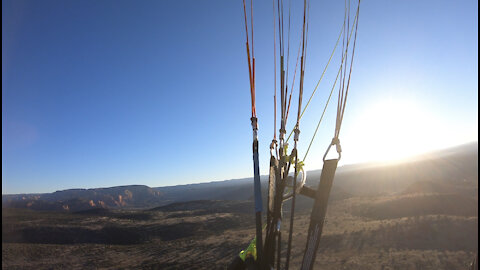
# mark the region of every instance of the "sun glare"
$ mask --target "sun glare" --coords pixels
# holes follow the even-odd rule
[[[367,162],[371,161],[388,162],[394,162],[444,146],[448,143],[448,137],[450,134],[444,130],[445,128],[434,114],[424,109],[414,101],[406,100],[383,100],[372,105],[357,117],[349,139],[349,147],[345,146],[346,151],[345,156],[350,156],[348,163]]]

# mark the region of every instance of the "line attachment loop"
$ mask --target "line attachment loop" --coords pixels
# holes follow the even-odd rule
[[[340,143],[340,141],[338,137],[334,137],[332,140],[332,141],[328,147],[323,157],[323,161],[325,161],[327,155],[330,150],[331,146],[335,145],[336,146],[336,150],[338,154],[338,156],[337,160],[339,160],[341,159],[341,155],[342,149]]]

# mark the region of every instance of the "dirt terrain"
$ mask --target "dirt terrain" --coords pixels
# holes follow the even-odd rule
[[[143,199],[130,187],[131,199],[149,206],[141,208],[116,207],[112,208],[94,207],[79,211],[61,209],[57,211],[41,211],[27,208],[14,199],[22,195],[2,196],[5,201],[11,200],[9,204],[2,204],[2,269],[223,269],[239,251],[247,247],[255,234],[251,181],[247,186],[244,180],[234,183],[207,184],[180,186],[162,189],[160,195],[142,187],[135,187],[146,195],[166,196],[166,200],[182,199],[173,203],[156,205]],[[403,164],[384,166],[351,166],[339,171],[332,189],[326,220],[314,269],[404,269],[467,270],[478,249],[478,143],[463,151],[451,151]],[[291,269],[298,269],[305,249],[308,225],[312,202],[310,198],[299,197],[296,204]],[[283,256],[286,252],[290,208],[288,201],[284,207],[283,238]],[[308,185],[315,186],[319,172],[309,173]],[[117,189],[125,193],[125,187],[105,190],[111,193]],[[96,192],[98,197],[99,190],[91,191],[75,191],[74,193]],[[231,195],[233,200],[217,198]]]
[[[74,213],[38,212],[26,209],[2,209],[2,269],[223,269],[234,255],[247,246],[255,233],[253,216],[250,212],[253,207],[252,202],[216,201],[196,201],[187,203],[180,203],[149,210],[119,210],[113,211],[101,209]],[[434,197],[427,203],[424,195],[418,195],[417,208],[422,208],[425,215],[418,215],[416,210],[393,213],[383,210],[394,202],[401,204],[405,199],[403,195],[396,198],[372,197],[359,197],[333,201],[330,206],[317,258],[316,269],[466,269],[478,245],[478,218],[475,213],[467,210],[453,215],[447,206],[443,212],[434,202],[445,204],[444,200]],[[309,214],[307,209],[299,209],[295,219],[294,242],[292,256],[293,270],[299,267],[305,245]],[[474,199],[467,207],[475,208],[477,203]],[[283,234],[287,235],[285,225]]]

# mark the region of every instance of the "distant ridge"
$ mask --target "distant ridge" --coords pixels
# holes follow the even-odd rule
[[[348,198],[354,196],[363,196],[387,194],[436,193],[455,193],[478,198],[478,141],[421,155],[411,160],[389,165],[372,163],[348,165],[338,168],[331,197],[332,200]],[[23,208],[44,211],[65,211],[69,212],[82,211],[95,208],[154,208],[173,203],[204,200],[209,201],[229,200],[246,201],[251,200],[253,195],[252,178],[244,178],[212,182],[160,187],[150,187],[143,185],[132,185],[103,188],[81,189],[71,189],[41,194],[22,194],[2,195],[2,207]],[[318,183],[321,170],[307,172],[307,185],[315,187]],[[265,198],[266,192],[267,177],[262,175],[262,183]],[[309,205],[310,201],[300,202],[301,204]]]
[[[29,194],[11,195],[2,195],[2,207],[23,208],[45,211],[73,211],[73,212],[86,210],[94,208],[144,208],[157,204],[161,201],[162,193],[147,186],[141,185],[133,185],[129,186],[122,186],[106,188],[84,189],[73,189],[58,191],[51,193],[28,195]]]

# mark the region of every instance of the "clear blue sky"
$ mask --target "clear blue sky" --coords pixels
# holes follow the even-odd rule
[[[134,184],[144,184],[154,187],[252,176],[250,110],[250,102],[242,1],[65,1],[3,0],[2,8],[2,194],[46,192],[70,188],[87,188]],[[365,146],[384,150],[391,145],[412,145],[422,151],[473,141],[478,137],[478,2],[473,0],[457,1],[402,1],[362,0],[358,39],[349,100],[341,135],[344,152],[343,164],[374,160]],[[255,44],[261,171],[267,173],[268,147],[273,135],[273,37],[272,6],[271,1],[254,1]],[[305,96],[309,96],[324,67],[340,30],[343,17],[343,1],[312,1],[305,81]],[[300,153],[305,151],[334,78],[341,56],[337,53],[301,125]],[[333,134],[335,107],[330,107],[306,163],[308,169],[322,168],[321,158]],[[293,3],[293,21],[299,22],[300,3]],[[292,56],[296,53],[298,38],[292,34]],[[291,33],[299,33],[299,24],[294,22]],[[371,150],[381,157],[382,152]],[[296,112],[295,102],[291,111]]]

